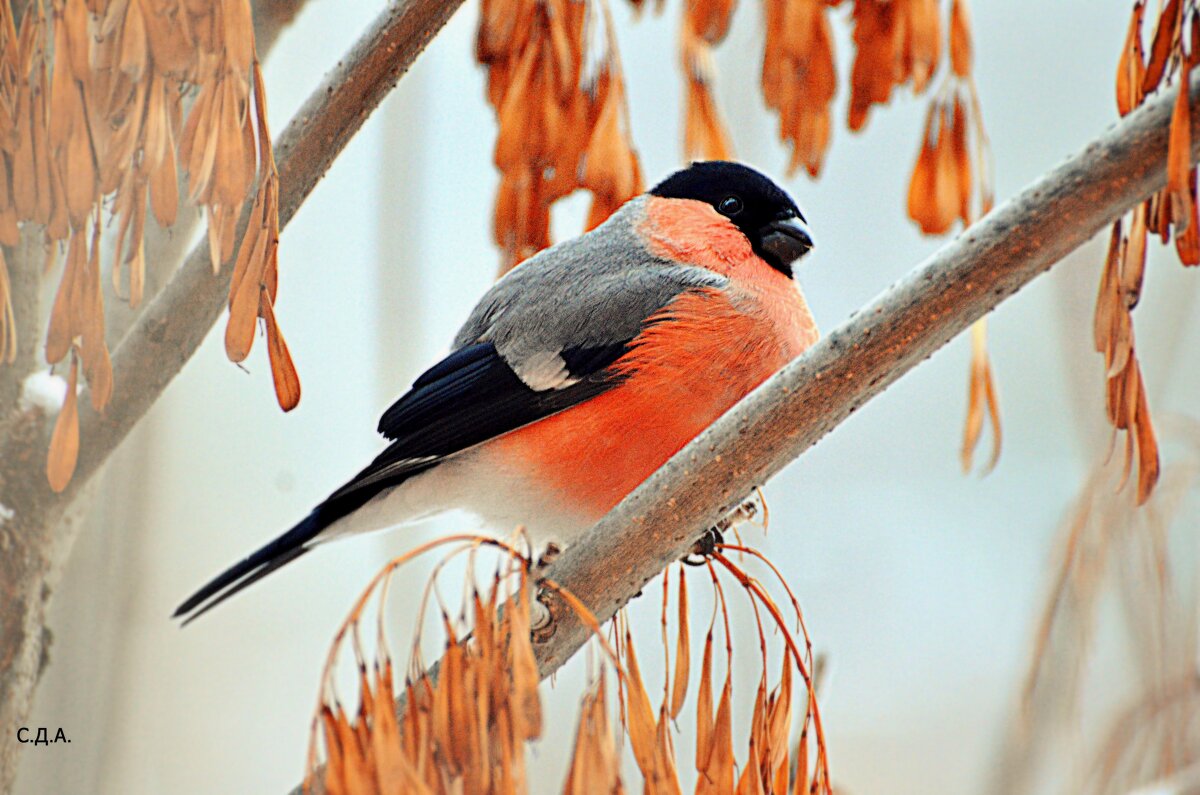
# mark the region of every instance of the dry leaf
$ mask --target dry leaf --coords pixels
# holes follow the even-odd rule
[[[956,95],[954,99],[950,137],[950,147],[954,164],[956,191],[958,195],[958,216],[965,227],[972,222],[971,204],[973,185],[971,159],[968,141],[968,126],[966,110],[961,98]]]
[[[718,795],[734,792],[735,782],[735,763],[732,738],[731,678],[727,675],[715,718],[705,767],[700,772],[696,789],[697,795],[707,794]]]
[[[959,174],[950,126],[953,118],[947,109],[935,101],[928,110],[922,143],[910,182],[908,194],[908,215],[917,223],[924,234],[941,234],[947,231],[962,208],[958,188]]]
[[[626,627],[624,652],[627,671],[624,690],[626,718],[626,726],[629,733],[631,747],[640,769],[647,779],[655,779],[656,734],[657,728],[653,709],[642,679],[636,653],[628,627]]]
[[[1149,498],[1158,480],[1160,472],[1160,462],[1157,443],[1152,424],[1143,382],[1139,379],[1135,418],[1138,453],[1138,482],[1136,498],[1138,506],[1144,504]]]
[[[732,143],[711,91],[712,82],[715,71],[709,46],[697,35],[688,33],[686,28],[681,37],[681,60],[684,68],[686,85],[685,100],[684,157],[690,159],[715,160],[728,160],[733,158]]]
[[[564,795],[588,795],[595,793],[602,795],[613,795],[621,791],[620,760],[608,720],[605,692],[605,678],[601,676],[594,687],[588,691],[581,706],[575,746],[566,784],[563,789]]]
[[[580,184],[599,196],[609,199],[619,205],[641,192],[640,175],[636,155],[631,148],[628,132],[624,125],[623,115],[625,102],[622,82],[618,77],[605,81],[608,89],[599,100],[601,109],[592,130],[592,135],[582,159],[582,172]]]
[[[898,3],[875,0],[863,0],[853,5],[853,42],[856,49],[851,74],[851,95],[849,104],[848,127],[854,131],[863,129],[871,105],[888,102],[892,88],[899,80],[899,66],[901,62],[899,28],[893,21]]]
[[[986,318],[977,321],[972,327],[972,358],[970,370],[967,417],[964,430],[961,463],[964,473],[969,472],[972,466],[974,452],[981,436],[985,412],[991,423],[993,440],[992,451],[984,470],[985,474],[991,471],[997,464],[1001,450],[1002,436],[998,400],[986,344]]]
[[[805,795],[810,792],[809,785],[808,739],[806,733],[802,732],[798,741],[796,751],[796,773],[790,795]]]
[[[47,478],[51,489],[60,494],[69,484],[76,466],[79,449],[79,423],[77,397],[78,359],[72,356],[65,400],[56,420],[50,443],[46,467]]]
[[[264,292],[261,296],[261,305],[265,312],[269,357],[274,385],[279,405],[284,412],[289,411],[296,407],[300,399],[301,393],[299,378],[288,348],[276,321],[272,303]]]
[[[764,9],[766,27],[762,77],[762,89],[766,104],[780,113],[780,138],[792,144],[789,173],[803,165],[812,178],[818,176],[829,144],[832,124],[831,108],[836,86],[832,32],[824,0],[767,0]]]
[[[707,770],[712,749],[714,729],[712,683],[713,632],[711,627],[706,638],[697,700],[696,737],[696,769],[702,774]]]
[[[1169,198],[1171,215],[1177,234],[1188,229],[1194,210],[1194,190],[1189,181],[1191,170],[1191,126],[1188,90],[1178,90],[1170,125],[1169,144],[1167,159],[1167,194]],[[1186,59],[1181,71],[1180,86],[1190,85],[1190,64]]]
[[[664,707],[660,712],[656,733],[655,775],[652,782],[647,782],[648,788],[662,795],[682,795],[682,788],[679,781],[675,761],[675,753],[671,733],[669,716]]]
[[[1175,240],[1176,250],[1182,264],[1186,266],[1194,266],[1200,264],[1200,215],[1198,215],[1198,204],[1196,200],[1197,180],[1197,169],[1193,167],[1189,170],[1188,181],[1188,191],[1190,210],[1190,215],[1184,232],[1176,234]]]
[[[971,38],[967,0],[952,0],[950,19],[950,61],[953,72],[960,77],[967,77],[971,74],[972,51],[973,47]]]
[[[1182,31],[1183,7],[1181,0],[1167,0],[1166,6],[1161,8],[1151,48],[1150,58],[1140,82],[1140,94],[1145,95],[1156,89],[1160,83],[1166,71],[1169,55],[1177,47],[1176,43]],[[1137,2],[1135,6],[1135,17],[1142,13],[1144,2]],[[1140,104],[1140,98],[1134,105]]]
[[[672,719],[677,719],[682,709],[686,697],[690,666],[690,643],[689,614],[686,579],[681,568],[678,577],[678,622],[674,678],[671,692],[670,707],[670,715]]]
[[[901,0],[902,5],[897,12],[906,16],[902,23],[901,74],[898,82],[911,81],[914,94],[919,94],[925,90],[940,58],[941,34],[937,0]]]
[[[1118,111],[1121,116],[1126,115],[1141,103],[1144,94],[1142,89],[1143,81],[1146,71],[1142,46],[1141,29],[1145,8],[1145,0],[1137,0],[1132,11],[1129,27],[1118,65],[1116,81],[1116,95]]]

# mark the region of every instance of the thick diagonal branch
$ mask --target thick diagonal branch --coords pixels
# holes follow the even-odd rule
[[[86,398],[81,400],[80,456],[71,486],[60,496],[51,492],[44,476],[48,422],[36,411],[6,420],[0,446],[0,503],[12,511],[12,518],[0,524],[0,793],[9,791],[16,771],[16,730],[27,715],[47,647],[43,624],[51,569],[61,564],[71,540],[54,533],[58,518],[193,354],[226,306],[231,268],[216,276],[212,275],[206,241],[196,248],[136,321],[113,354],[114,395],[105,414],[92,412]],[[354,134],[463,0],[399,0],[390,3],[306,102],[283,133],[275,147],[280,176],[280,226],[285,226]]]
[[[564,554],[551,569],[550,576],[581,599],[604,622],[674,560],[683,555],[703,529],[714,524],[757,485],[763,484],[866,402],[1020,288],[1095,235],[1131,207],[1165,185],[1168,130],[1174,95],[1174,91],[1140,108],[951,242],[756,390],[667,463]],[[535,645],[541,676],[553,673],[588,639],[588,631],[561,601],[551,601],[554,634]],[[1196,127],[1200,80],[1192,84],[1193,131]],[[1194,131],[1192,159],[1194,163],[1200,142]]]
[[[702,532],[868,401],[986,313],[1165,184],[1168,129],[1175,92],[1148,103],[948,244],[757,389],[663,466],[558,559],[547,575],[582,600],[602,623],[643,590],[647,583],[688,551]],[[541,677],[555,673],[588,639],[591,634],[567,604],[548,591],[542,593],[551,611],[551,625],[533,638]],[[1200,148],[1195,110],[1192,119],[1193,163]],[[1192,109],[1200,103],[1200,78],[1191,85]],[[313,793],[324,792],[319,775],[314,781]]]

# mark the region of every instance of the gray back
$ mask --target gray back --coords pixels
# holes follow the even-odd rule
[[[484,295],[454,339],[454,349],[490,340],[514,370],[530,358],[575,347],[595,347],[631,339],[640,332],[643,320],[686,290],[701,287],[722,287],[727,278],[708,270],[653,256],[636,231],[644,216],[645,197],[638,197],[627,203],[596,229],[538,253],[505,275]]]

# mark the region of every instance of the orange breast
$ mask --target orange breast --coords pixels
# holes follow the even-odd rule
[[[660,313],[660,319],[638,338],[632,351],[618,364],[629,376],[623,384],[593,399],[492,442],[506,462],[556,495],[561,507],[596,521],[717,418],[815,339],[816,331],[798,293],[793,288],[792,322],[781,328],[766,308],[740,305],[754,301],[749,295],[735,305],[726,295],[714,290],[681,296]]]

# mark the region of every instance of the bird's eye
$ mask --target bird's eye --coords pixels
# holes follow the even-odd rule
[[[742,200],[738,196],[730,195],[721,200],[717,208],[720,213],[727,216],[734,216],[741,212],[743,208]]]

